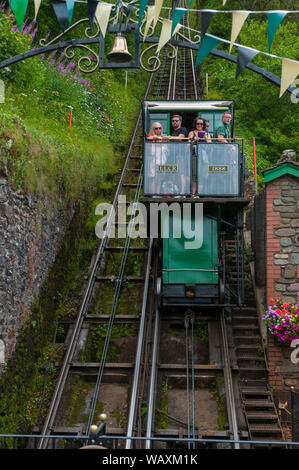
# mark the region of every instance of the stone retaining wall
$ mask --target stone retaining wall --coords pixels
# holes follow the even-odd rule
[[[51,200],[49,196],[28,196],[19,191],[14,190],[7,179],[1,178],[0,183],[0,340],[2,348],[1,361],[6,361],[14,350],[19,330],[30,313],[31,305],[37,297],[51,265],[54,261],[61,241],[64,237],[65,231],[74,214],[74,209],[70,207],[66,209],[62,199],[58,200]]]

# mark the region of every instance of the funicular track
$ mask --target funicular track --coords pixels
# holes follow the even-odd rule
[[[213,312],[213,316],[173,310],[165,313],[159,309],[157,295],[157,272],[158,254],[156,241],[145,239],[141,242],[120,235],[122,230],[130,232],[130,220],[135,214],[142,189],[142,131],[140,113],[113,201],[113,207],[116,212],[131,207],[131,217],[124,215],[121,224],[109,218],[106,231],[118,229],[116,239],[104,236],[92,263],[85,293],[78,316],[69,336],[69,341],[55,390],[44,425],[40,435],[75,433],[63,421],[63,408],[70,406],[64,392],[72,386],[72,376],[81,377],[94,384],[85,401],[88,405],[88,418],[76,431],[78,435],[88,434],[90,425],[98,421],[97,413],[102,410],[108,414],[106,433],[110,437],[108,446],[131,448],[157,448],[150,438],[183,438],[187,441],[179,446],[191,449],[196,448],[195,439],[242,439],[283,440],[282,432],[270,392],[267,387],[267,367],[257,355],[260,345],[258,338],[256,311],[242,307],[231,309],[220,307]],[[183,50],[179,51],[175,60],[169,62],[167,48],[163,48],[160,70],[150,79],[145,98],[160,99],[198,99],[192,52]],[[226,421],[220,430],[216,423],[212,427],[208,421],[202,426],[198,417],[201,391],[205,400],[214,393],[209,388],[211,383],[221,383],[218,390],[225,404]],[[94,325],[105,325],[106,333],[100,361],[87,362],[82,359],[82,343]],[[234,291],[235,284],[240,287],[243,258],[242,233],[236,231],[236,236],[223,242],[231,252],[233,267],[229,273],[230,297]],[[120,343],[121,359],[109,359],[114,325],[132,326],[136,332],[134,339]],[[197,325],[207,325],[209,338],[209,351],[204,358],[200,349],[196,350],[195,339]],[[126,411],[113,420],[104,404],[110,401],[113,409],[113,394],[119,407]],[[121,296],[132,299],[132,314],[122,314],[119,307]],[[96,299],[102,293],[102,298],[109,296],[109,309],[97,307]],[[180,357],[168,354],[174,342],[184,349]],[[49,447],[49,439],[41,437],[38,445],[40,449]],[[175,399],[176,414],[165,405],[165,401]],[[132,436],[146,439],[142,441],[131,441]],[[229,314],[233,323],[228,326],[226,320]],[[127,440],[120,440],[115,436],[122,436]],[[174,335],[171,329],[178,329]]]

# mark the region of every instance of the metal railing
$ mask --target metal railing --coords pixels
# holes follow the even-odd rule
[[[10,448],[17,449],[22,449],[29,448],[28,443],[32,441],[30,448],[37,449],[37,444],[40,439],[49,439],[49,449],[63,448],[80,448],[89,445],[96,445],[104,447],[109,443],[107,450],[112,450],[118,448],[121,441],[133,440],[133,444],[138,441],[146,443],[150,441],[152,445],[156,442],[162,442],[178,446],[180,443],[184,449],[188,447],[188,443],[195,442],[195,449],[216,448],[219,446],[232,449],[241,448],[253,449],[257,446],[262,446],[270,449],[274,447],[295,448],[299,448],[299,442],[275,441],[262,440],[210,439],[185,438],[169,437],[148,437],[150,436],[141,437],[103,434],[78,435],[48,435],[26,434],[0,434],[0,449]],[[62,447],[61,443],[56,447],[57,441],[66,441]],[[8,440],[13,441],[9,445],[5,445]],[[112,448],[110,443],[116,444]],[[22,444],[26,439],[26,445]]]

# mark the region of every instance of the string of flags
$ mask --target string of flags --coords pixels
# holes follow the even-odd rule
[[[201,15],[201,40],[198,50],[195,66],[199,65],[220,42],[229,43],[229,54],[235,45],[238,49],[236,79],[244,69],[255,56],[261,53],[282,60],[282,69],[280,98],[299,74],[299,62],[282,57],[278,57],[270,53],[272,44],[276,33],[286,15],[299,12],[282,10],[269,11],[225,10],[191,10],[194,0],[189,0],[189,8],[175,8],[172,15],[172,19],[161,18],[162,26],[157,50],[157,54],[179,30],[183,26],[180,22],[187,11],[199,11]],[[88,0],[84,2],[79,3],[87,3],[87,7],[91,30],[96,19],[99,25],[101,33],[105,37],[112,8],[115,6],[115,10],[117,19],[121,8],[126,11],[127,23],[137,1],[139,5],[138,33],[145,13],[147,12],[144,34],[144,41],[150,28],[154,29],[158,21],[163,5],[163,0],[155,0],[154,5],[148,6],[148,0],[133,0],[126,4],[123,0],[116,0],[115,5],[97,0]],[[250,15],[266,13],[268,22],[267,32],[268,42],[268,53],[251,48],[235,44],[244,24]],[[51,0],[54,11],[62,32],[71,25],[76,0]],[[232,20],[231,36],[230,41],[208,34],[209,27],[216,14],[231,14]],[[10,0],[10,5],[19,28],[21,31],[30,0]],[[34,0],[35,18],[36,19],[43,0]],[[222,0],[223,7],[227,0]]]

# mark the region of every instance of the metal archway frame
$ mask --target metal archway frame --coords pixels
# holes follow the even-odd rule
[[[137,62],[137,57],[133,64],[124,64],[104,63],[103,58],[103,46],[104,38],[98,29],[98,34],[89,37],[56,42],[52,41],[46,45],[15,56],[0,62],[0,70],[19,62],[39,55],[60,50],[64,50],[66,55],[69,59],[74,58],[73,49],[82,48],[93,56],[93,61],[88,55],[80,58],[78,62],[81,71],[85,73],[92,73],[98,68],[139,68]],[[280,87],[281,81],[279,77],[274,74],[255,65],[248,63],[246,68],[258,74],[275,85]],[[173,47],[182,47],[194,50],[198,50],[198,43],[186,40],[178,40],[172,39],[167,43]],[[209,53],[219,58],[227,60],[237,64],[237,57],[221,51],[214,49]],[[139,46],[142,42],[150,44],[152,48],[159,43],[159,37],[148,37],[143,40],[140,34],[138,36]],[[120,31],[124,33],[129,33],[136,28],[136,24],[130,24],[126,26],[121,25]],[[292,87],[288,87],[287,91],[292,94],[299,99],[299,91]],[[118,27],[110,25],[108,28],[108,33],[115,33]],[[97,44],[99,48],[99,55],[88,46]],[[85,21],[89,21],[87,18],[78,22],[81,23]],[[141,63],[141,67],[150,72],[152,71],[145,68]],[[83,67],[84,60],[87,68]],[[65,34],[63,33],[57,38],[60,38]],[[157,58],[153,54],[152,59]],[[66,31],[67,33],[73,27]]]

